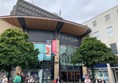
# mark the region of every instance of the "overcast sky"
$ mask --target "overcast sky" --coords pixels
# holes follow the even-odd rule
[[[118,5],[118,0],[25,0],[36,5],[37,6],[38,6],[53,13],[54,12],[58,14],[59,14],[59,11],[61,11],[61,17],[67,20],[73,21],[78,23],[82,23],[88,20],[97,15],[98,15],[103,12],[113,7]],[[2,16],[9,15],[11,10],[12,10],[13,6],[16,4],[17,0],[0,0],[0,16]]]

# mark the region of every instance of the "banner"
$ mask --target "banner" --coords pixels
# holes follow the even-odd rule
[[[59,47],[58,49],[59,45],[58,47],[59,41],[57,40],[52,40],[52,52],[55,56],[57,54]]]
[[[51,40],[47,40],[45,46],[45,55],[44,60],[51,60]]]

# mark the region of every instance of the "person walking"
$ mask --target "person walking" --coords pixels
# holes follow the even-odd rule
[[[91,82],[90,78],[85,78],[84,83],[91,83]]]
[[[15,83],[21,83],[21,78],[20,74],[21,76],[20,72],[18,72],[15,77],[13,81]]]
[[[97,78],[92,82],[95,83],[99,83],[99,79]]]
[[[107,82],[103,79],[101,79],[100,78],[99,83],[105,83]]]
[[[8,83],[8,80],[5,74],[4,76],[3,74],[2,83]]]
[[[30,78],[29,76],[28,83],[35,83],[33,76],[31,76]]]
[[[56,79],[56,83],[61,83],[61,81],[59,77]]]
[[[52,82],[55,83],[56,83],[56,79]]]

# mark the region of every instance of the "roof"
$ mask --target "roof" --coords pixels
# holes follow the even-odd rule
[[[50,31],[54,31],[58,30],[60,32],[65,33],[76,36],[84,36],[91,32],[91,29],[86,26],[80,24],[65,20],[61,20],[49,18],[43,17],[26,16],[1,16],[0,18],[9,23],[15,26],[23,28],[26,27],[30,29],[46,30]]]
[[[17,16],[21,15],[22,16],[39,16],[51,18],[59,19],[63,19],[63,18],[59,16],[44,9],[42,9],[42,8],[35,5],[24,0],[17,0],[17,4],[14,6],[12,11],[11,12],[11,16],[15,16],[13,15]],[[27,12],[26,13],[26,11],[27,11]],[[29,12],[30,12],[30,13],[29,14]]]

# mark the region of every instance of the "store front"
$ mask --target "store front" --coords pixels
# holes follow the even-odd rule
[[[73,71],[62,71],[61,74],[61,79],[66,82],[79,82],[80,77],[80,73],[76,71],[77,72]]]
[[[107,82],[109,82],[109,78],[107,65],[105,64],[97,64],[94,66],[95,72],[95,78],[102,79],[103,79]]]
[[[80,79],[81,81],[82,74],[81,70],[79,66],[69,66],[65,69],[61,68],[60,77],[61,75],[61,80],[65,81],[66,82],[79,82]]]

